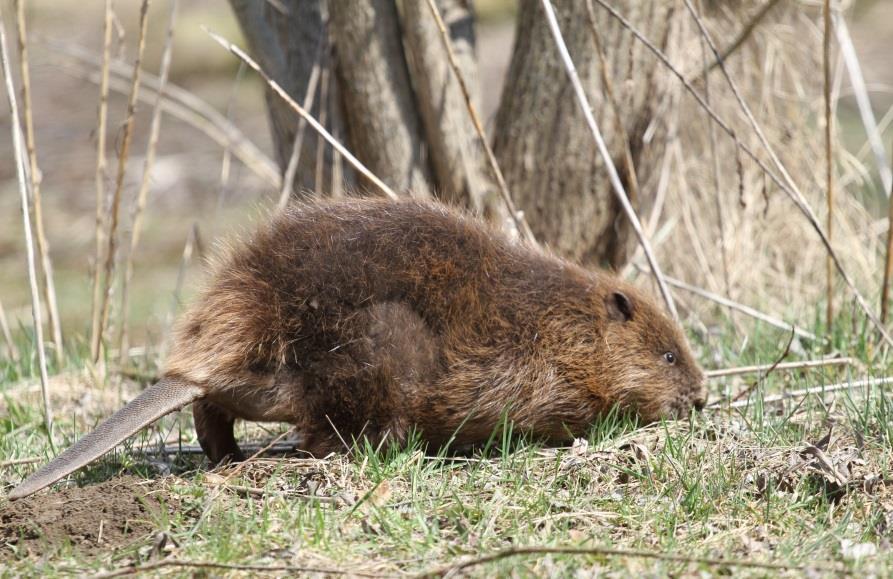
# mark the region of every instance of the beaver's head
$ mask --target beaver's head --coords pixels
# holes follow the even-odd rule
[[[597,356],[604,372],[605,386],[610,397],[648,422],[687,415],[692,407],[701,410],[706,402],[705,377],[693,355],[679,325],[667,316],[653,300],[633,288],[615,281],[599,293],[598,299],[602,302],[598,307],[603,316],[601,350]]]

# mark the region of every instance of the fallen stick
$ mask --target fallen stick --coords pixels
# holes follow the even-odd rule
[[[843,390],[847,390],[869,386],[884,386],[889,384],[893,384],[893,377],[887,377],[875,379],[870,378],[851,382],[846,382],[822,386],[789,391],[781,394],[764,397],[762,400],[762,404],[773,403],[795,398],[799,398],[815,394],[824,394]],[[722,402],[713,403],[707,406],[708,409],[735,408],[745,407],[755,403],[749,399],[736,401],[724,406]]]
[[[810,360],[795,362],[780,363],[774,368],[777,370],[790,370],[842,365],[849,365],[854,361],[851,357],[822,360]],[[706,371],[705,373],[708,378],[714,378],[745,374],[762,373],[773,366],[770,364],[765,364],[721,369]]]

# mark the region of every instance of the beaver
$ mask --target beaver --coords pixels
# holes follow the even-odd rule
[[[244,459],[232,433],[235,419],[290,422],[303,437],[302,449],[320,457],[342,447],[344,440],[367,438],[374,446],[404,443],[413,430],[430,446],[469,445],[486,441],[503,419],[511,420],[516,430],[551,443],[563,443],[583,434],[616,404],[648,421],[681,416],[705,404],[704,376],[680,329],[647,295],[604,271],[591,272],[542,250],[516,243],[473,218],[432,202],[357,199],[337,202],[318,201],[289,208],[218,258],[211,284],[178,323],[162,379],[12,491],[10,500],[27,496],[101,456],[130,435],[164,415],[191,402],[199,443],[212,463]]]

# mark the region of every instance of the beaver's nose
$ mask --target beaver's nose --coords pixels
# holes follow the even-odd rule
[[[700,396],[694,399],[693,404],[694,408],[699,412],[703,410],[706,405],[707,399],[706,401],[706,396]]]

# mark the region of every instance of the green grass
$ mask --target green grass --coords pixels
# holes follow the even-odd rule
[[[748,408],[707,412],[679,421],[642,426],[618,412],[595,425],[586,443],[563,449],[547,448],[514,436],[506,424],[477,455],[456,457],[426,451],[417,440],[400,449],[380,453],[361,441],[347,454],[324,459],[267,457],[209,473],[195,456],[176,457],[158,473],[159,460],[148,461],[131,448],[160,442],[181,430],[182,442],[195,444],[188,415],[166,419],[124,448],[73,476],[74,485],[94,485],[126,472],[145,480],[142,491],[164,499],[171,509],[151,516],[152,531],[133,537],[129,544],[85,555],[76,544],[48,544],[40,557],[0,544],[0,576],[55,576],[96,572],[168,557],[191,562],[335,569],[392,576],[425,572],[509,548],[552,547],[631,550],[687,557],[692,561],[671,561],[607,553],[542,553],[503,558],[464,569],[470,575],[566,576],[595,573],[673,575],[707,572],[751,576],[805,573],[797,567],[818,568],[817,574],[833,576],[832,567],[855,574],[886,573],[893,561],[889,548],[893,527],[893,489],[882,482],[892,479],[893,397],[888,389],[856,390],[762,405],[763,395],[869,376],[888,376],[891,364],[863,320],[842,317],[829,334],[831,345],[800,344],[788,360],[820,357],[826,347],[859,360],[854,367],[771,374],[755,388]],[[6,412],[0,416],[0,461],[50,455],[37,398],[12,395],[34,380],[34,364],[0,362],[0,390]],[[773,362],[788,340],[780,332],[746,323],[748,342],[725,326],[709,337],[695,336],[695,346],[709,367]],[[63,447],[99,419],[64,403],[58,405],[56,442]],[[806,449],[830,433],[823,455],[844,479],[843,484]],[[82,379],[86,365],[76,352],[59,375]],[[696,559],[792,565],[790,570],[747,568]],[[35,467],[27,465],[2,470],[2,481],[10,485]],[[244,425],[242,439],[270,440],[270,433]],[[150,552],[158,532],[166,533],[167,546],[151,558]],[[191,577],[195,568],[167,567],[164,574]],[[733,393],[746,387],[751,376],[728,384]],[[720,397],[725,383],[712,382],[711,398]],[[32,358],[23,339],[24,360]],[[852,555],[861,549],[871,554],[860,558]],[[209,574],[237,573],[217,568]],[[813,331],[826,334],[819,321]]]

